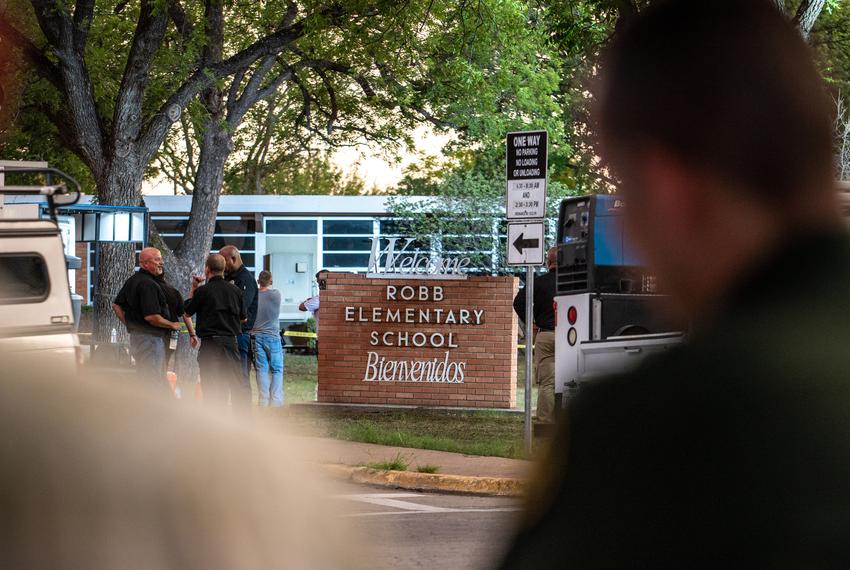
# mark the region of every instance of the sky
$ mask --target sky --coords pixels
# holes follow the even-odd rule
[[[380,147],[375,143],[351,147],[340,148],[333,154],[332,159],[342,170],[347,177],[354,170],[364,179],[366,188],[371,190],[374,186],[383,191],[394,186],[402,178],[404,169],[423,155],[440,156],[443,146],[452,139],[450,135],[437,134],[429,126],[420,126],[414,132],[415,147],[402,152],[397,162],[385,156]],[[143,193],[154,195],[174,195],[173,185],[164,178],[143,183]]]

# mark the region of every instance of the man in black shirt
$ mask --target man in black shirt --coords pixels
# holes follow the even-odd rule
[[[225,260],[220,254],[210,254],[205,261],[206,284],[201,285],[203,279],[194,276],[185,310],[187,315],[197,314],[197,333],[201,341],[198,359],[205,401],[226,406],[228,394],[234,407],[247,407],[250,401],[240,383],[240,361],[236,338],[239,334],[247,317],[242,299],[242,293],[238,288],[224,280]]]
[[[243,388],[246,392],[249,403],[251,394],[250,381],[250,363],[252,359],[250,332],[254,325],[256,319],[258,307],[258,286],[254,276],[244,265],[239,251],[235,246],[229,245],[220,249],[219,253],[226,261],[225,280],[234,284],[240,289],[248,320],[243,323],[240,332],[237,337],[237,341],[240,357]]]
[[[184,303],[183,297],[177,289],[167,282],[164,273],[157,280],[162,289],[166,299],[166,304],[169,310],[168,320],[177,323],[182,319],[186,326],[189,334],[190,343],[193,348],[197,348],[198,344],[198,339],[195,333],[193,322],[189,316],[185,314]],[[171,348],[172,343],[168,340],[166,348],[165,362],[166,370],[169,361],[176,348]]]
[[[166,388],[165,369],[166,339],[170,331],[179,330],[180,325],[168,319],[169,311],[165,295],[157,280],[163,271],[162,255],[158,249],[150,247],[142,250],[139,256],[139,270],[125,282],[115,299],[112,308],[116,315],[126,326],[130,335],[130,351],[135,360],[137,373],[160,388]]]
[[[554,325],[555,317],[553,304],[556,291],[557,248],[552,247],[548,252],[547,259],[548,272],[534,279],[533,317],[534,331],[533,343],[535,380],[538,385],[537,412],[537,421],[541,423],[554,423],[555,381],[555,338]],[[526,318],[526,291],[520,290],[514,300],[514,310],[522,321]],[[531,345],[526,338],[527,346]]]

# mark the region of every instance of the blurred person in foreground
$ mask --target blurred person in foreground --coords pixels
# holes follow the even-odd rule
[[[237,336],[238,351],[240,356],[241,368],[242,387],[245,392],[245,399],[249,404],[251,400],[250,367],[253,357],[251,349],[252,345],[250,332],[254,325],[257,316],[258,304],[258,287],[253,274],[245,267],[239,251],[235,246],[228,245],[221,248],[219,253],[226,261],[225,280],[238,287],[242,294],[243,303],[245,307],[247,318],[242,324],[240,332]]]
[[[220,254],[210,254],[205,261],[205,278],[194,276],[185,309],[187,315],[197,314],[197,332],[201,345],[197,356],[205,402],[226,407],[229,398],[233,408],[243,410],[250,406],[250,392],[245,391],[241,381],[241,366],[237,338],[247,317],[243,302],[242,292],[234,285],[224,280],[225,260]]]
[[[169,319],[169,310],[165,293],[160,285],[160,277],[163,273],[163,259],[160,251],[152,246],[142,249],[139,255],[139,270],[127,279],[113,302],[112,308],[117,317],[126,327],[130,336],[130,352],[134,359],[137,372],[145,380],[164,392],[168,386],[165,376],[166,350],[171,331],[179,331],[181,325]]]
[[[644,362],[635,372],[585,384],[568,411],[569,427],[563,425],[550,462],[535,489],[528,518],[505,561],[503,568],[781,568],[850,567],[850,244],[841,226],[833,174],[830,103],[805,41],[768,0],[676,0],[655,2],[618,33],[600,66],[596,122],[604,160],[621,183],[628,229],[679,309],[692,316],[692,334],[687,344]]]
[[[102,570],[121,568],[188,569],[349,568],[367,559],[364,545],[352,550],[343,521],[328,509],[334,489],[324,489],[307,463],[298,459],[305,452],[276,433],[255,429],[202,408],[185,408],[131,385],[118,384],[108,378],[78,378],[66,370],[44,369],[10,355],[2,355],[7,375],[0,384],[0,428],[5,435],[0,442],[0,568],[72,568]]]
[[[548,272],[534,279],[533,319],[534,333],[531,344],[526,340],[526,346],[533,344],[534,380],[538,387],[535,421],[542,424],[550,424],[555,422],[555,335],[554,328],[555,322],[554,299],[556,292],[557,249],[553,247],[548,250],[546,262]],[[514,309],[519,318],[524,321],[526,317],[526,293],[524,289],[518,292],[513,302]]]
[[[279,318],[280,320],[281,293],[272,287],[273,282],[272,273],[263,270],[258,277],[259,288],[257,317],[251,334],[255,341],[255,364],[257,372],[258,403],[260,407],[281,407],[284,403],[284,389],[283,385],[284,365],[284,354],[281,340]]]

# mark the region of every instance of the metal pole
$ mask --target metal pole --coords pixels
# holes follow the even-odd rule
[[[530,455],[532,447],[532,386],[533,362],[532,358],[533,350],[533,302],[534,280],[534,270],[533,266],[527,266],[526,287],[525,343],[526,347],[525,351],[526,361],[525,386],[525,400],[524,415],[525,419],[524,432],[524,445],[526,453]]]

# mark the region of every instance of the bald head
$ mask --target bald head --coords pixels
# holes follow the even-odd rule
[[[163,271],[163,259],[161,253],[157,248],[150,247],[142,249],[139,255],[139,267],[156,276],[162,275]]]
[[[225,258],[219,254],[211,254],[206,258],[205,267],[208,278],[212,276],[221,276],[225,273],[226,263]]]
[[[557,268],[557,257],[558,247],[553,247],[548,250],[547,256],[546,267],[550,270]]]
[[[241,268],[243,264],[239,250],[234,246],[228,245],[220,248],[219,255],[225,259],[226,263],[225,272],[231,273]]]

